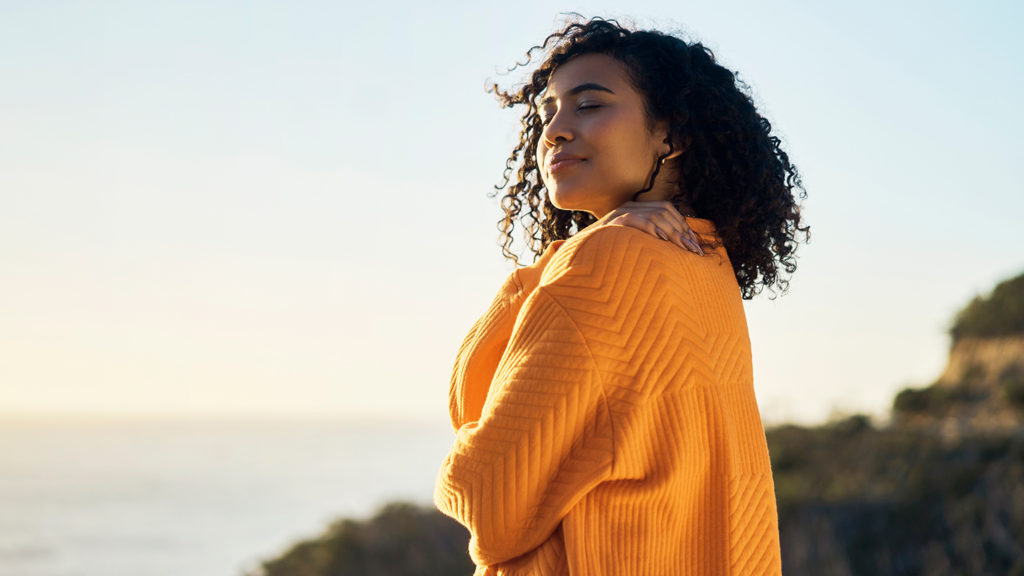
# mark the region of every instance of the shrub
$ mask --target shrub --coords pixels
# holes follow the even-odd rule
[[[999,386],[1005,399],[1013,406],[1020,408],[1024,408],[1024,366],[1018,365],[1013,365],[1005,369],[1001,374],[999,378]]]
[[[962,310],[957,314],[950,331],[954,345],[960,339],[966,337],[978,337],[985,338],[1005,336],[1015,334],[1024,334],[1024,273],[1014,278],[999,283],[988,297],[976,297]]]
[[[894,412],[909,413],[925,413],[939,416],[947,414],[950,408],[955,405],[959,405],[980,402],[986,398],[987,393],[961,385],[954,387],[933,385],[925,388],[917,389],[908,388],[899,392],[894,399],[893,408]]]
[[[464,576],[472,572],[474,567],[468,555],[469,534],[464,527],[435,509],[405,502],[396,502],[383,507],[374,517],[367,520],[342,519],[332,524],[326,532],[318,538],[298,543],[279,557],[263,562],[261,568],[247,576],[359,576],[382,574],[398,576]]]
[[[895,397],[893,403],[893,408],[895,412],[910,413],[923,413],[931,410],[931,388],[913,389],[915,388],[907,388],[900,391]]]

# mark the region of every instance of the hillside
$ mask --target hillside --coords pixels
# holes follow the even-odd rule
[[[924,388],[903,390],[894,398],[893,417],[894,425],[933,432],[951,440],[967,435],[983,433],[1009,434],[1021,426],[1024,404],[1024,274],[997,285],[989,296],[976,298],[955,316],[950,332],[952,345],[945,370],[933,384]]]

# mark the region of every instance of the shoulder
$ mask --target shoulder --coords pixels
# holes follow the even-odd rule
[[[581,314],[591,318],[620,319],[650,311],[654,313],[665,306],[689,306],[686,302],[692,290],[688,286],[692,267],[699,266],[700,257],[638,229],[609,224],[592,230],[586,230],[567,240],[544,270],[539,288],[576,319]]]
[[[570,283],[572,279],[587,279],[604,283],[620,280],[639,266],[662,268],[678,266],[688,254],[674,245],[635,228],[617,225],[607,225],[585,230],[566,240],[544,268],[539,285],[548,286]]]

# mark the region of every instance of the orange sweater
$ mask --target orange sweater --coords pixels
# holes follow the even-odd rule
[[[739,289],[725,250],[720,247],[702,257],[636,229],[614,225],[588,229],[549,246],[539,261],[510,275],[487,312],[471,329],[459,352],[452,378],[450,411],[457,438],[438,475],[434,498],[437,508],[466,526],[471,534],[469,554],[478,567],[475,575],[700,576],[747,576],[781,574],[776,506],[767,447],[753,388],[749,337]],[[716,238],[712,222],[688,217],[690,228],[708,240]]]

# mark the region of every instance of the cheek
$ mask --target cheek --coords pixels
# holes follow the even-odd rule
[[[649,157],[649,152],[642,141],[630,138],[626,135],[617,135],[617,137],[609,139],[604,147],[604,160],[603,165],[604,177],[619,183],[627,182],[632,183],[638,178],[646,174],[652,166],[653,156]]]
[[[536,164],[537,170],[543,183],[546,183],[546,175],[544,169],[544,157],[547,150],[543,147],[538,145],[536,154],[534,159]]]
[[[622,171],[623,175],[640,170],[645,170],[650,146],[643,130],[638,129],[637,120],[624,116],[615,118],[609,118],[609,121],[594,125],[591,133],[593,141],[598,148],[604,152],[605,157],[613,163],[615,171]]]

